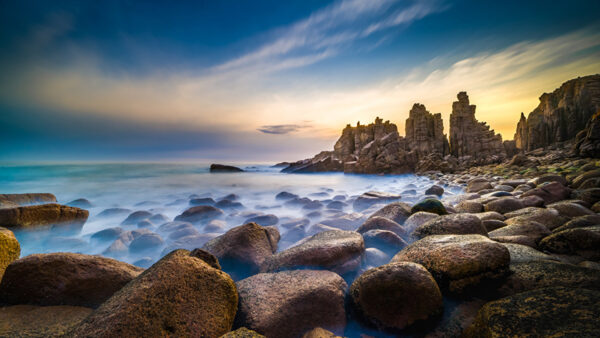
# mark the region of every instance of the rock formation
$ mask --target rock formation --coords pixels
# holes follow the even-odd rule
[[[443,133],[443,122],[441,113],[436,114],[432,114],[427,111],[424,105],[415,103],[409,113],[409,117],[406,121],[405,130],[407,147],[416,152],[418,157],[421,158],[433,153],[438,153],[443,156],[449,154],[449,145],[446,137]]]
[[[450,135],[449,139],[450,147],[450,153],[454,156],[459,158],[467,156],[475,156],[480,159],[484,159],[493,162],[506,157],[506,151],[503,144],[501,135],[497,134],[484,122],[478,122],[475,116],[476,105],[470,105],[468,96],[466,92],[461,92],[457,95],[458,101],[453,102],[452,111],[450,118]]]
[[[576,139],[576,143],[574,148],[575,154],[580,156],[587,157],[591,157],[600,158],[600,109],[588,122],[586,128],[578,133]]]
[[[530,113],[527,118],[522,114],[515,133],[516,147],[524,151],[529,151],[551,145],[558,142],[562,142],[574,139],[579,132],[585,128],[588,121],[600,108],[600,74],[581,77],[566,82],[552,93],[545,93],[540,96],[540,103],[536,109]]]

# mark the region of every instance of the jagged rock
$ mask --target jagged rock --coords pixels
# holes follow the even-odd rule
[[[540,103],[536,109],[530,113],[527,119],[522,113],[514,138],[518,149],[528,151],[573,139],[586,125],[590,119],[600,108],[600,74],[568,80],[552,93],[545,93],[540,96]],[[597,129],[593,134],[597,136]]]
[[[0,282],[5,270],[8,265],[19,258],[20,254],[20,245],[13,232],[5,228],[0,227]]]
[[[496,162],[505,158],[506,154],[501,135],[497,134],[487,126],[485,122],[478,122],[475,117],[475,105],[470,105],[468,96],[466,92],[461,92],[457,94],[458,101],[453,102],[452,111],[450,115],[450,132],[449,136],[450,152],[453,156],[458,157],[471,156],[488,161]]]
[[[4,227],[18,229],[26,228],[45,227],[49,226],[53,229],[64,231],[79,231],[88,218],[89,211],[73,207],[53,203],[46,204],[0,209],[0,224]]]
[[[600,158],[600,110],[598,110],[596,114],[594,114],[588,122],[584,130],[578,133],[576,137],[575,154],[579,156],[585,157],[589,157]]]
[[[406,121],[405,130],[405,135],[406,143],[409,149],[416,152],[418,157],[421,158],[433,153],[438,153],[443,156],[449,154],[449,145],[446,137],[443,133],[443,121],[440,113],[436,114],[432,114],[427,111],[424,105],[415,103],[409,113],[409,116]]]
[[[72,327],[76,325],[89,315],[93,310],[85,307],[71,306],[46,306],[24,305],[17,305],[13,306],[0,307],[0,337],[63,337]]]

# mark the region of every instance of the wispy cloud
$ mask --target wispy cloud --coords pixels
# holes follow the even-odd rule
[[[279,134],[277,135],[285,134],[294,133],[306,128],[310,128],[312,126],[305,124],[302,125],[298,124],[283,124],[279,125],[264,125],[257,129],[259,131],[263,133],[270,134]]]

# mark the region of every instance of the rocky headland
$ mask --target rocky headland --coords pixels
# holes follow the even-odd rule
[[[110,244],[103,257],[71,253],[48,253],[20,257],[20,245],[13,231],[42,231],[78,232],[87,220],[86,200],[75,200],[63,206],[52,194],[22,194],[0,195],[0,336],[128,337],[133,336],[262,337],[373,337],[406,336],[451,337],[549,336],[600,337],[600,181],[598,91],[599,75],[571,80],[553,93],[541,96],[552,108],[536,109],[524,123],[519,122],[519,130],[560,130],[561,139],[548,144],[536,135],[524,142],[503,141],[489,126],[475,119],[475,107],[462,91],[453,104],[449,137],[444,134],[441,114],[430,114],[423,105],[415,103],[406,122],[406,137],[399,136],[396,125],[378,119],[371,125],[346,126],[333,150],[286,167],[287,172],[341,171],[355,173],[421,173],[429,183],[408,184],[400,195],[372,190],[357,195],[334,195],[327,190],[301,195],[284,190],[270,197],[279,204],[299,209],[305,217],[295,218],[245,209],[235,193],[216,200],[201,196],[188,196],[188,206],[173,219],[145,210],[107,209],[93,216],[120,222],[120,227],[107,228],[91,235],[92,239]],[[116,260],[127,252],[139,252],[161,248],[161,260],[139,267]],[[555,116],[578,116],[590,113],[577,129],[554,127]]]

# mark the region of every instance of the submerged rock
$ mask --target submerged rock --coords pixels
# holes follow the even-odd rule
[[[380,203],[389,203],[397,200],[401,198],[401,196],[382,192],[372,191],[361,194],[354,202],[353,205],[354,210],[361,211],[366,209],[375,204]]]
[[[370,218],[379,216],[380,217],[384,217],[389,219],[397,223],[402,225],[407,218],[411,216],[411,206],[406,203],[402,202],[395,202],[389,204],[375,212]]]
[[[211,173],[215,173],[232,172],[243,172],[244,170],[234,166],[218,164],[211,164],[209,169]]]
[[[186,210],[179,216],[175,217],[174,221],[180,221],[194,223],[208,222],[214,219],[221,218],[224,214],[222,210],[212,206],[195,206],[197,207],[192,207]]]
[[[356,231],[362,234],[368,231],[373,230],[387,230],[392,232],[401,237],[408,235],[405,229],[397,223],[387,218],[378,216],[368,218]]]
[[[52,203],[47,204],[17,207],[4,209],[0,208],[0,223],[3,227],[19,229],[49,226],[53,229],[65,231],[79,231],[88,218],[89,214],[87,210]]]

